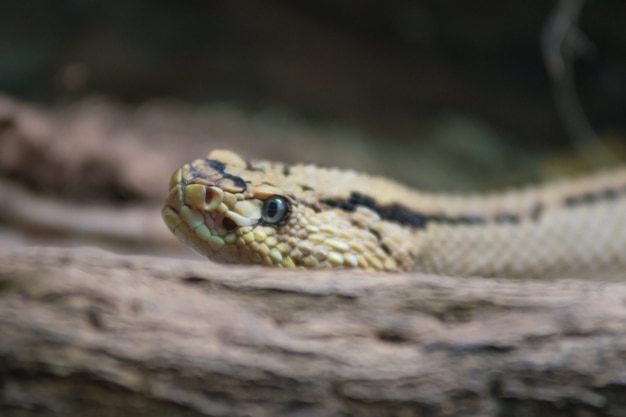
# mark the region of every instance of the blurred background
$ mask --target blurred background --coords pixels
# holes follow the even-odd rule
[[[0,11],[0,181],[0,226],[26,240],[57,242],[58,236],[89,237],[122,233],[124,243],[135,239],[139,248],[154,237],[158,213],[131,237],[126,229],[112,233],[107,212],[140,206],[152,214],[166,193],[168,175],[182,163],[202,156],[215,147],[230,147],[249,158],[315,162],[382,174],[425,189],[460,191],[494,189],[614,164],[623,161],[626,123],[626,3],[622,0],[498,1],[469,2],[457,0],[337,0],[295,1],[279,0],[184,1],[2,0]],[[23,208],[52,204],[45,212]],[[95,208],[105,211],[95,218]]]

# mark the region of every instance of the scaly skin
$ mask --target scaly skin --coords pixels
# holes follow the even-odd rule
[[[489,195],[459,196],[416,192],[392,181],[354,172],[303,164],[289,165],[264,161],[247,162],[234,152],[214,149],[205,159],[199,159],[175,171],[170,182],[170,192],[163,209],[164,220],[173,233],[200,253],[217,262],[259,264],[283,267],[342,267],[386,271],[402,271],[413,270],[459,276],[546,277],[588,274],[626,270],[626,169],[580,179]]]

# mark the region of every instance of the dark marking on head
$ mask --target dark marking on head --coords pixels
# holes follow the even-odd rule
[[[284,166],[283,167],[282,174],[285,176],[289,176],[290,174],[290,167],[286,165]]]
[[[306,185],[301,185],[301,190],[304,191],[314,191],[314,188]]]
[[[231,174],[225,173],[224,172],[222,179],[226,179],[232,181],[237,187],[242,188],[244,192],[245,191],[247,190],[247,185],[245,181],[240,177]]]
[[[218,160],[210,159],[208,159],[207,162],[209,166],[213,169],[214,169],[220,173],[223,174],[225,173],[226,165],[222,162]]]
[[[197,168],[192,164],[189,164],[187,165],[190,176],[191,174],[191,179],[200,178],[204,177],[203,176]],[[185,180],[184,177],[182,183],[187,185],[188,181],[189,180]]]

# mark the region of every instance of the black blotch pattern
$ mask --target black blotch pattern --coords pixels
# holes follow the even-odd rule
[[[241,178],[232,174],[224,173],[223,175],[223,179],[227,179],[232,181],[234,182],[236,186],[242,188],[245,192],[247,189],[247,185],[245,181]]]
[[[218,160],[208,159],[207,162],[209,166],[217,171],[222,174],[226,173],[225,172],[226,167],[224,163]]]
[[[366,207],[374,211],[384,220],[393,221],[403,225],[409,226],[415,229],[424,229],[430,223],[440,223],[454,225],[482,225],[491,222],[501,224],[519,224],[522,220],[520,215],[512,213],[498,213],[493,216],[487,217],[475,215],[451,216],[435,214],[426,214],[414,211],[401,204],[380,205],[370,196],[353,191],[347,199],[323,199],[321,202],[331,207],[340,209],[347,212],[353,212],[359,207]],[[543,213],[544,207],[540,204],[536,204],[528,214],[530,219],[534,221],[538,221]],[[602,193],[604,199],[611,198],[616,198],[616,193]],[[568,200],[569,204],[580,204],[579,200],[574,201]],[[591,198],[587,195],[582,201],[588,202]],[[626,195],[626,188],[623,193]]]
[[[240,177],[230,174],[226,172],[226,165],[222,162],[218,160],[210,159],[206,159],[207,164],[213,169],[217,171],[218,173],[222,174],[222,179],[227,179],[233,181],[235,185],[241,188],[245,191],[247,190],[247,185],[245,181]],[[191,170],[194,175],[197,173],[199,174],[195,168],[196,167],[191,166]]]
[[[314,191],[314,188],[307,185],[301,185],[301,190],[304,191]]]
[[[494,220],[496,223],[500,223],[517,224],[521,221],[520,220],[519,216],[512,214],[502,213],[495,215]]]
[[[289,176],[290,174],[290,167],[288,166],[284,166],[282,172],[283,175],[285,176]]]
[[[383,219],[397,222],[403,225],[407,225],[417,229],[422,229],[426,227],[427,222],[431,220],[430,217],[415,211],[413,211],[402,205],[394,204],[386,207],[384,206],[379,206],[377,211],[374,207],[369,207],[376,211],[380,216]]]
[[[189,173],[192,179],[195,178],[199,178],[203,176],[193,164],[190,164],[188,165]],[[185,180],[183,177],[182,184],[187,184],[189,180]]]
[[[626,186],[621,188],[609,188],[593,192],[582,193],[578,195],[566,196],[563,200],[563,205],[567,207],[573,207],[591,204],[601,201],[611,201],[626,195]]]
[[[333,199],[324,199],[321,203],[349,212],[353,212],[360,206],[369,208],[378,214],[382,219],[392,221],[418,229],[424,229],[429,222],[450,224],[455,225],[472,225],[485,224],[488,220],[479,216],[457,216],[429,215],[414,211],[400,204],[395,204],[384,206],[377,204],[374,199],[370,196],[355,192],[352,192],[348,198],[343,200]],[[492,220],[499,223],[519,223],[520,219],[517,215],[512,214],[500,213]]]
[[[484,224],[487,222],[485,218],[478,216],[453,216],[434,215],[430,215],[426,217],[426,221],[429,222],[443,223],[453,225],[477,225]]]
[[[425,228],[428,217],[420,213],[411,210],[404,206],[399,204],[395,204],[388,206],[384,206],[378,205],[372,197],[367,195],[356,192],[352,192],[348,198],[343,200],[333,199],[323,199],[321,202],[331,207],[338,208],[347,212],[354,212],[358,206],[369,208],[374,211],[383,219],[393,221],[419,229]]]

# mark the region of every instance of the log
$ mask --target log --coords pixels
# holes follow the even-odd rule
[[[442,277],[417,274],[377,274],[352,271],[305,271],[217,265],[209,262],[147,256],[124,256],[90,248],[0,247],[0,415],[9,416],[383,416],[626,416],[626,283],[569,279],[542,281]]]

